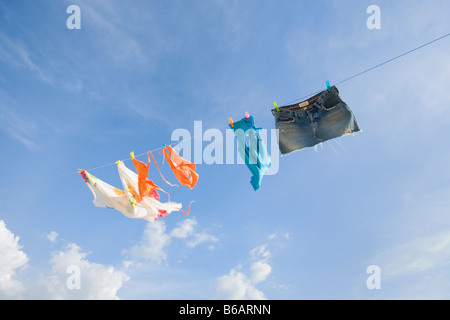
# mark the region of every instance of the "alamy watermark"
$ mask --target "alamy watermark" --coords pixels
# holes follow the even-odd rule
[[[369,30],[377,29],[377,30],[381,29],[381,8],[377,5],[371,5],[367,8],[366,13],[370,15],[366,21],[366,25]],[[75,5],[71,5],[67,8],[66,13],[71,14],[67,19],[66,25],[69,30],[77,29],[81,29],[81,11],[79,6]]]
[[[367,14],[371,14],[368,18],[366,22],[367,28],[370,30],[377,30],[381,29],[381,10],[379,6],[375,5],[371,5],[367,8],[366,12]]]
[[[69,265],[66,269],[66,273],[71,275],[67,276],[66,283],[66,287],[70,290],[77,290],[81,289],[81,270],[79,266],[75,265]]]
[[[172,133],[171,141],[176,143],[175,147],[178,153],[185,159],[196,164],[245,164],[243,156],[246,152],[242,144],[237,143],[236,136],[245,137],[249,155],[248,160],[248,164],[255,164],[259,161],[256,156],[261,150],[266,150],[271,159],[271,164],[264,175],[274,175],[278,172],[280,154],[278,144],[278,129],[258,129],[257,133],[260,139],[248,139],[256,136],[256,130],[250,129],[244,132],[240,129],[236,129],[236,135],[232,129],[225,129],[225,136],[220,129],[213,128],[203,131],[202,121],[194,121],[194,130],[192,135],[189,130],[182,128],[175,129]]]
[[[379,266],[375,265],[369,265],[366,270],[367,274],[370,274],[366,281],[366,285],[369,290],[380,289],[381,289],[381,270]]]
[[[66,13],[71,14],[67,19],[66,21],[66,25],[69,30],[77,29],[81,29],[81,11],[79,6],[75,5],[71,5],[67,8]]]

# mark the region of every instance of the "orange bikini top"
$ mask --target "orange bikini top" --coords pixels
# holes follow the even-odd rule
[[[131,153],[131,157],[134,165],[136,169],[138,176],[139,196],[135,196],[138,203],[141,201],[144,196],[148,196],[155,197],[155,193],[157,194],[155,189],[159,189],[168,195],[168,202],[170,202],[170,194],[165,191],[155,184],[152,180],[148,179],[150,163],[150,154],[152,157],[153,161],[159,172],[162,178],[165,182],[171,186],[178,186],[172,184],[165,179],[162,174],[154,158],[152,153],[150,151],[147,153],[148,159],[148,165],[134,158],[134,153]],[[193,201],[192,200],[188,207],[188,211],[187,213],[180,209],[184,214],[189,215],[190,205]]]
[[[163,150],[164,156],[180,184],[184,185],[190,188],[190,189],[194,188],[198,180],[199,176],[195,171],[196,169],[196,165],[184,159],[176,153],[174,149],[170,146],[164,146]]]

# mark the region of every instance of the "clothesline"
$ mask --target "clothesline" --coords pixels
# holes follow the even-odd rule
[[[367,69],[356,74],[334,83],[335,86],[339,85],[373,70],[393,61],[405,56],[411,53],[421,49],[425,47],[443,39],[449,36],[450,36],[450,33],[444,35],[410,50],[399,55]],[[291,104],[302,100],[315,95],[319,93],[323,90],[319,90],[319,91],[314,92],[299,98],[298,98],[286,104]]]
[[[414,52],[450,36],[450,32],[444,35],[403,53],[358,73],[348,77],[332,84],[336,86],[343,83],[362,75],[373,70]],[[53,176],[49,177],[44,177],[13,182],[5,184],[0,185],[0,188],[5,187],[21,184],[48,180],[60,178],[69,176],[79,174],[78,171],[74,171],[67,173]],[[286,104],[291,104],[302,100],[315,95],[323,91],[323,89],[319,90],[291,101]],[[86,171],[92,171],[111,166],[116,164],[116,162],[111,162],[103,165],[88,169]],[[154,152],[162,150],[163,146],[159,147],[149,151]],[[147,152],[134,156],[137,158],[146,155],[148,151]],[[203,135],[199,135],[189,138],[188,140],[195,139]],[[131,157],[130,157],[120,161],[126,161],[131,160]]]

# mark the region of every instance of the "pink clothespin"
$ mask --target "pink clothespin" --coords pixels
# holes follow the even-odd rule
[[[245,119],[248,120],[249,116],[249,114],[246,110],[245,115]]]

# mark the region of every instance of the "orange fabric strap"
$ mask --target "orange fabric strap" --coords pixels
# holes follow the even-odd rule
[[[149,150],[149,154],[151,154],[151,155],[156,167],[158,170],[163,180],[168,184],[173,187],[178,187],[178,185],[174,184],[172,184],[165,179],[160,170],[154,158],[152,153]],[[150,160],[149,161],[150,163]]]
[[[195,172],[196,168],[196,165],[184,159],[177,154],[171,146],[166,146],[163,150],[164,156],[176,177],[181,184],[186,186],[192,189],[196,184],[198,180],[199,175]]]

